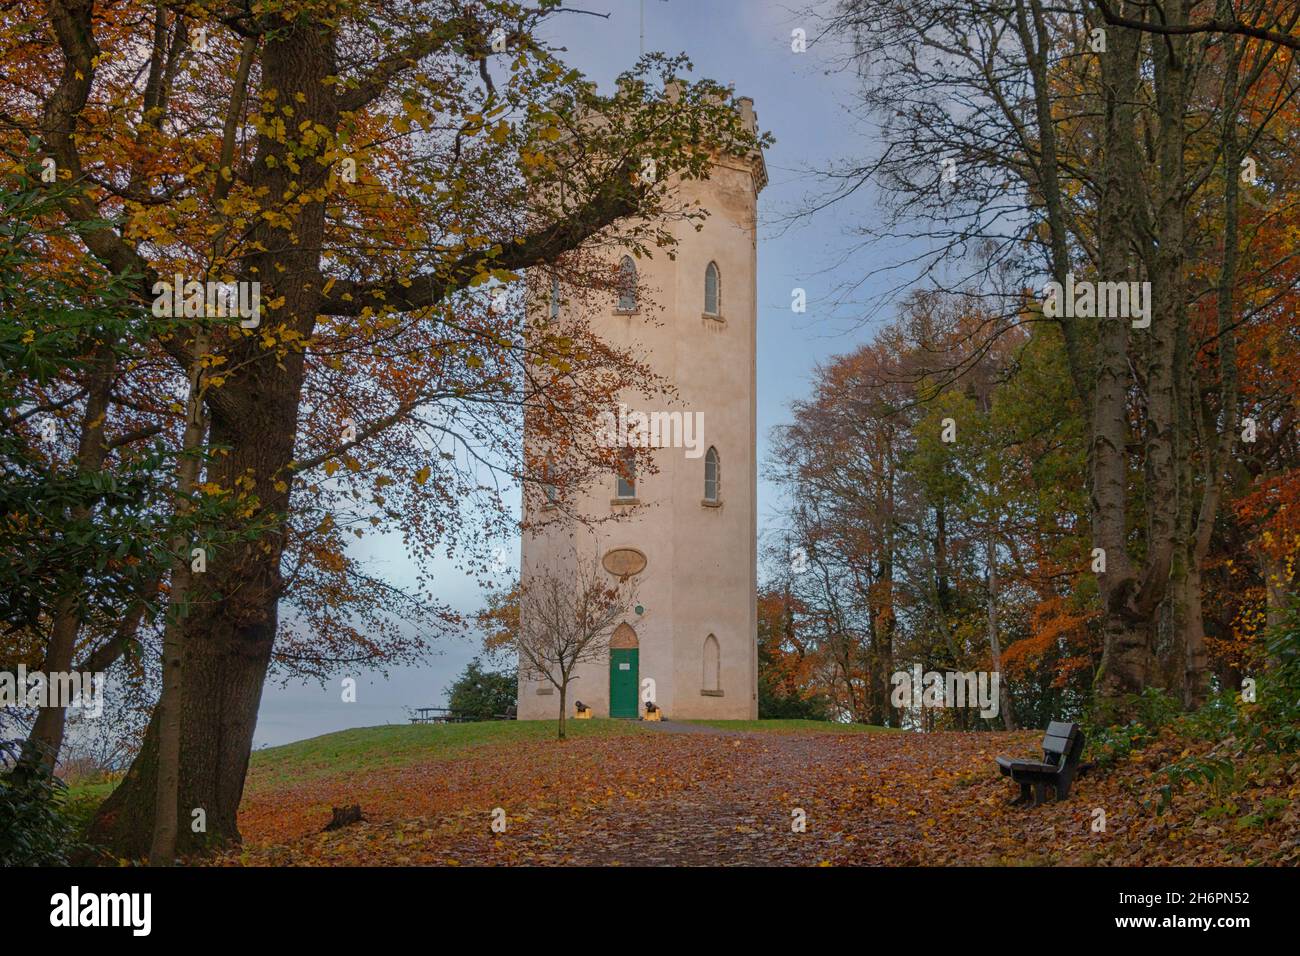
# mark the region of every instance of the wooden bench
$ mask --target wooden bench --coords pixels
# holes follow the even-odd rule
[[[1028,802],[1034,807],[1046,802],[1046,791],[1049,786],[1054,790],[1056,801],[1068,798],[1071,785],[1078,771],[1086,737],[1077,724],[1052,721],[1042,742],[1043,761],[1036,761],[998,756],[996,760],[1002,775],[1008,776],[1021,787],[1020,796],[1011,802],[1016,805]]]

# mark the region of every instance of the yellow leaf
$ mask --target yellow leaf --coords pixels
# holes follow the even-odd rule
[[[416,484],[421,486],[426,483],[431,474],[431,470],[429,466],[425,466],[415,473],[414,479]]]

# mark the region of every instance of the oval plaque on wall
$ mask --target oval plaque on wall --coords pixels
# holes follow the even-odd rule
[[[602,565],[607,572],[622,579],[638,574],[646,568],[647,560],[644,554],[638,550],[630,548],[618,548],[607,551],[602,560]]]

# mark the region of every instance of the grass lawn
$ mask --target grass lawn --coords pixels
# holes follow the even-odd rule
[[[854,723],[842,723],[801,719],[761,719],[759,720],[694,720],[681,722],[735,731],[761,731],[840,734],[845,733],[870,733],[881,732],[888,733],[901,732],[897,729]]]
[[[556,738],[557,724],[555,720],[530,721],[492,721],[445,724],[389,725],[345,730],[254,752],[251,756],[249,786],[273,785],[354,772],[397,768],[419,761],[451,759],[475,748]],[[638,722],[608,719],[566,720],[568,738],[598,738],[647,732]]]
[[[80,828],[86,828],[101,804],[117,786],[119,776],[113,776],[112,778],[80,781],[69,785],[63,805],[63,814]]]
[[[557,729],[555,720],[537,721],[493,721],[450,724],[388,725],[350,729],[252,752],[247,789],[269,788],[349,773],[398,768],[412,763],[452,759],[478,748],[555,738]],[[69,786],[66,803],[75,819],[87,819],[117,785],[117,777],[110,780],[82,781]],[[566,720],[566,734],[572,739],[608,737],[647,732],[639,722],[608,719]]]

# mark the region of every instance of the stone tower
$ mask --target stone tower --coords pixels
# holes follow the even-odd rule
[[[611,575],[634,574],[641,613],[631,612],[614,633],[607,656],[580,666],[566,702],[571,717],[575,698],[592,708],[595,716],[636,717],[647,691],[670,719],[752,719],[757,717],[756,590],[757,558],[756,461],[756,200],[767,179],[762,155],[747,158],[718,157],[708,179],[677,184],[681,200],[698,202],[709,214],[700,232],[690,223],[669,223],[677,241],[674,260],[661,253],[636,260],[615,252],[611,264],[628,270],[626,290],[609,296],[593,317],[593,326],[614,345],[640,347],[654,371],[674,384],[678,394],[670,404],[636,395],[622,396],[629,413],[675,412],[703,429],[689,447],[659,447],[653,452],[657,472],[628,484],[615,473],[577,493],[576,511],[593,517],[621,513],[622,520],[587,526],[529,513],[531,530],[523,535],[521,569],[524,581],[577,549],[600,559]],[[518,712],[519,719],[556,719],[560,698],[548,682],[520,678]],[[752,100],[739,100],[747,128],[757,129]]]

